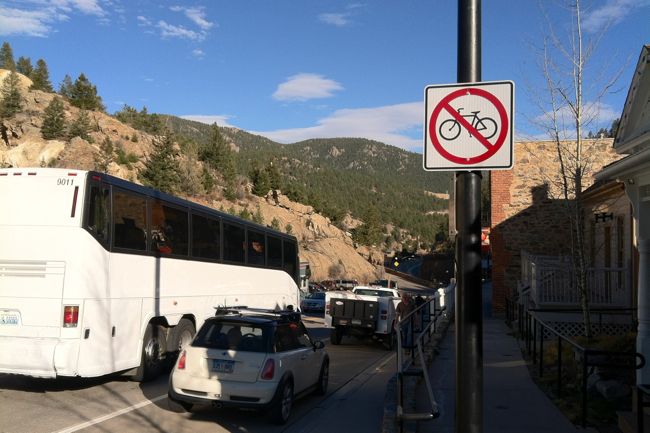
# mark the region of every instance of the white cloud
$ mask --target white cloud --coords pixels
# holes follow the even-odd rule
[[[325,78],[320,74],[302,73],[289,77],[285,82],[280,84],[274,94],[272,95],[274,99],[284,101],[306,101],[312,99],[333,97],[335,91],[344,89],[339,83],[333,80]]]
[[[342,27],[350,24],[349,15],[351,14],[345,13],[321,13],[318,17],[321,22],[339,27]]]
[[[108,13],[99,5],[98,0],[60,0],[45,2],[38,0],[24,0],[18,3],[23,8],[16,8],[0,6],[0,35],[23,35],[37,37],[46,37],[54,30],[53,26],[56,22],[67,21],[72,13],[76,11],[86,15],[93,15],[98,17],[106,23]]]
[[[229,127],[236,128],[228,122],[233,116],[227,115],[207,115],[195,114],[193,115],[182,115],[178,117],[182,117],[181,118],[194,121],[211,125],[216,122],[219,127]]]
[[[160,31],[163,38],[175,38],[188,39],[196,41],[201,41],[205,39],[205,33],[201,32],[196,32],[192,30],[186,28],[182,26],[177,26],[169,24],[161,19],[157,25],[157,26]]]
[[[0,35],[23,35],[39,37],[45,37],[50,33],[51,29],[50,23],[55,22],[55,17],[46,11],[24,11],[16,9],[0,7]]]
[[[181,11],[192,21],[203,30],[206,31],[213,27],[213,23],[206,20],[206,16],[205,11],[203,7],[193,7],[191,8],[180,8],[180,12]]]
[[[201,59],[205,57],[205,52],[202,50],[197,48],[192,50],[192,55],[197,58]]]
[[[98,0],[72,0],[70,3],[72,4],[83,13],[86,14],[100,16],[104,16],[105,12],[98,3]]]
[[[610,25],[614,25],[619,23],[635,9],[650,5],[650,0],[608,0],[606,4],[592,11],[586,13],[583,23],[584,30],[591,33],[595,33]]]
[[[136,18],[138,22],[138,25],[143,26],[150,26],[153,24],[150,20],[143,16],[137,16]]]
[[[335,111],[332,115],[318,121],[316,126],[270,131],[252,131],[250,132],[264,136],[272,140],[284,143],[291,143],[313,138],[361,137],[375,140],[409,150],[421,150],[423,146],[423,138],[414,138],[408,133],[420,129],[420,136],[423,123],[423,102],[413,102],[380,107],[353,109],[343,109]]]
[[[595,132],[601,128],[609,128],[614,120],[620,117],[620,112],[615,110],[612,106],[599,102],[587,102],[583,104],[583,111],[582,115],[583,121],[582,131],[585,135],[590,131]],[[559,133],[561,137],[569,139],[576,137],[575,122],[575,117],[568,106],[559,109],[556,115]],[[533,119],[533,123],[538,130],[547,127],[551,127],[552,112],[549,111],[540,115]],[[544,133],[540,135],[532,134],[529,139],[534,138],[549,139],[548,134]]]

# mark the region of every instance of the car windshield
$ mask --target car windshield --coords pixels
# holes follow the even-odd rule
[[[325,293],[323,292],[316,292],[308,295],[307,298],[312,299],[324,299],[325,297]]]
[[[197,334],[191,346],[212,349],[233,350],[255,352],[264,352],[268,351],[271,332],[270,326],[263,326],[242,322],[232,322],[217,320],[207,320]]]

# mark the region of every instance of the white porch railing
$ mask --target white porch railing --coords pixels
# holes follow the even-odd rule
[[[571,264],[567,257],[535,256],[522,251],[522,287],[529,288],[529,300],[538,308],[545,307],[580,306],[580,295],[577,290]],[[631,307],[630,274],[628,268],[587,268],[587,287],[591,306],[598,307]]]

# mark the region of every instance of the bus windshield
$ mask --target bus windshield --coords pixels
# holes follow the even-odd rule
[[[33,226],[79,226],[82,212],[81,200],[84,190],[85,176],[73,170],[52,169],[51,171],[23,169],[7,169],[0,172],[0,196],[5,204],[11,204],[9,208],[0,213],[0,225]]]

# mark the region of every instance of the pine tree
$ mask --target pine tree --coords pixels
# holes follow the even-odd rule
[[[105,109],[102,102],[101,97],[97,95],[97,88],[87,79],[83,73],[81,73],[75,82],[71,89],[69,98],[71,105],[72,105],[84,110],[95,110],[104,111]]]
[[[59,90],[59,94],[64,97],[70,100],[72,96],[72,92],[73,84],[71,78],[68,74],[66,74],[60,85]]]
[[[199,149],[199,159],[205,162],[211,167],[219,171],[226,181],[233,181],[236,173],[235,172],[234,161],[232,155],[232,151],[223,138],[216,123],[214,123],[211,128],[210,140]]]
[[[268,177],[270,189],[277,190],[281,189],[281,180],[282,182],[281,174],[277,166],[271,161],[266,167],[265,171],[266,171]]]
[[[268,173],[267,171],[262,169],[255,162],[250,174],[250,178],[252,183],[252,192],[253,194],[261,197],[266,195],[271,188]]]
[[[178,162],[175,158],[175,154],[173,138],[171,131],[166,131],[163,135],[153,142],[154,148],[152,153],[146,161],[144,169],[138,174],[144,184],[168,193],[174,193],[180,189],[181,180],[179,175],[180,169]]]
[[[210,193],[214,187],[215,184],[214,179],[207,168],[208,167],[203,166],[202,177],[202,183],[203,187],[206,192],[206,193]]]
[[[0,94],[1,98],[0,103],[0,118],[11,118],[22,108],[23,100],[20,90],[20,82],[18,74],[14,71],[11,71],[8,76],[6,76],[2,83],[2,87],[0,89]]]
[[[64,137],[65,133],[65,115],[63,101],[58,97],[54,97],[45,109],[43,123],[41,129],[41,134],[44,139],[50,140]]]
[[[12,71],[16,71],[16,65],[14,60],[13,53],[12,49],[8,42],[4,42],[0,50],[0,68],[7,69]]]
[[[71,139],[75,137],[79,137],[87,141],[90,141],[89,133],[91,128],[90,122],[90,118],[85,110],[80,110],[78,115],[76,119],[71,123],[68,132],[68,138]]]
[[[33,71],[33,69],[30,58],[21,56],[18,60],[16,64],[16,71],[28,77],[30,77]]]
[[[36,64],[36,68],[34,69],[30,75],[33,83],[30,89],[33,90],[39,90],[47,92],[53,92],[53,88],[49,78],[49,73],[48,68],[46,63],[43,59],[39,59]],[[66,75],[66,77],[70,82],[70,86],[72,85],[70,77]],[[61,93],[64,96],[68,97],[68,96]],[[64,84],[66,80],[64,77]]]
[[[262,214],[261,209],[259,205],[258,204],[255,213],[253,213],[252,217],[252,221],[258,224],[263,225],[264,223],[264,218]]]
[[[95,157],[95,167],[97,171],[103,172],[107,172],[109,166],[114,160],[114,151],[115,149],[113,143],[109,137],[105,137],[99,147],[99,153]]]

